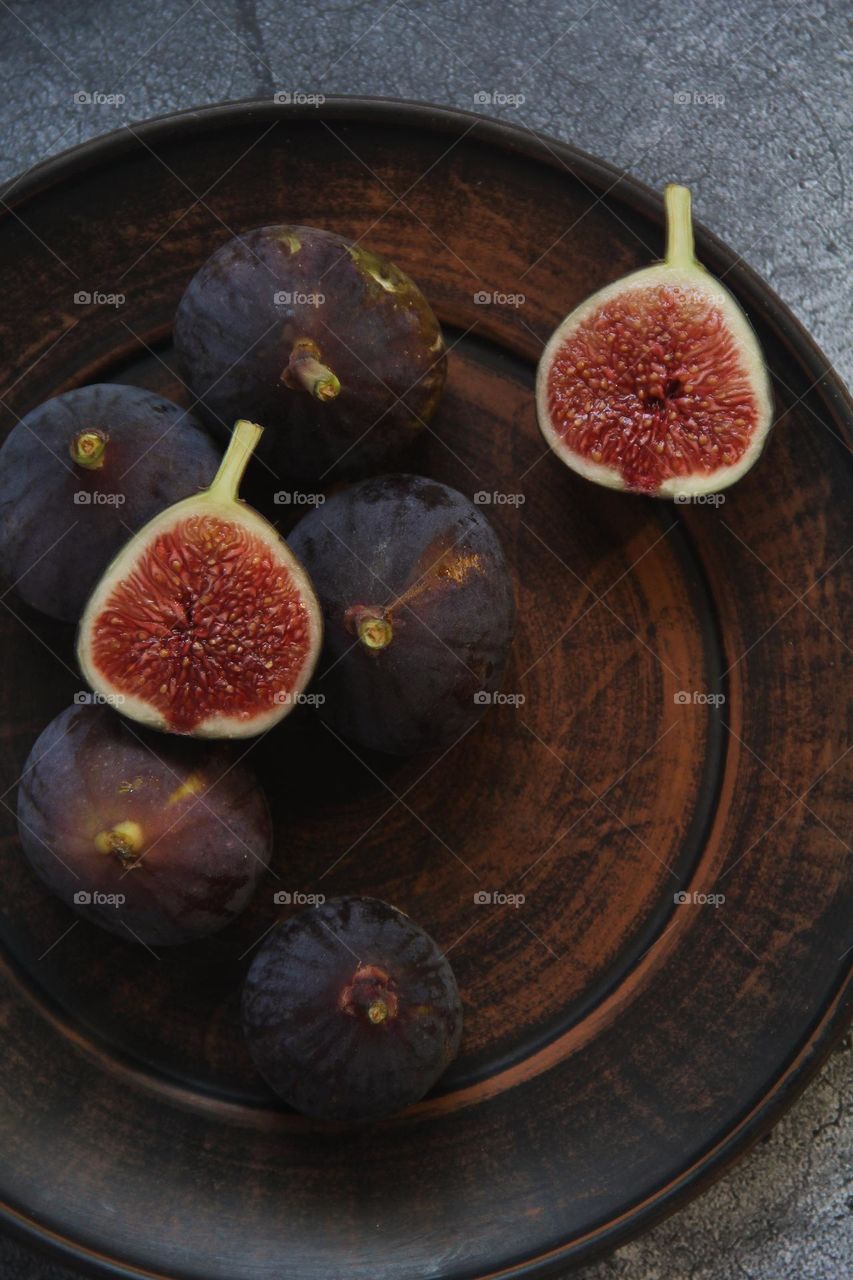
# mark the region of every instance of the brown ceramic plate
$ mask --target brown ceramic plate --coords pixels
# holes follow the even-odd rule
[[[350,753],[304,713],[251,752],[273,799],[279,838],[278,871],[239,924],[207,943],[152,955],[79,923],[37,883],[20,856],[13,819],[16,780],[36,735],[77,691],[71,632],[26,612],[7,595],[2,612],[3,922],[6,960],[2,1043],[6,1222],[108,1274],[255,1280],[435,1280],[552,1274],[626,1238],[709,1183],[771,1123],[809,1077],[851,1017],[853,870],[841,838],[850,827],[849,709],[845,706],[851,529],[850,402],[820,353],[767,287],[715,238],[699,231],[699,254],[737,292],[757,328],[773,371],[779,420],[760,465],[716,507],[680,506],[610,493],[582,482],[545,451],[535,425],[532,386],[537,355],[555,323],[586,294],[661,253],[660,198],[571,147],[465,114],[400,103],[338,99],[318,109],[242,103],[179,115],[87,144],[12,183],[1,224],[4,425],[53,394],[92,380],[131,381],[188,401],[171,361],[170,326],[178,297],[200,262],[232,232],[279,220],[328,226],[389,253],[424,286],[452,344],[448,389],[433,430],[406,463],[470,493],[510,495],[489,507],[516,572],[520,626],[505,701],[444,758],[395,762]],[[237,999],[248,953],[279,912],[272,891],[379,894],[413,915],[451,952],[468,1019],[462,1055],[438,1093],[393,1121],[354,1135],[322,1129],[278,1107],[254,1075],[237,1031]],[[76,293],[125,294],[124,305],[74,303]],[[277,482],[261,471],[254,498],[268,505]],[[478,303],[481,291],[519,299]]]

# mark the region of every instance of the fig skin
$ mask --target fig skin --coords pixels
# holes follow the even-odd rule
[[[325,697],[319,712],[331,728],[363,746],[399,756],[450,745],[477,721],[502,682],[511,643],[515,613],[512,582],[498,538],[482,511],[460,493],[435,481],[412,475],[388,475],[361,482],[338,493],[301,520],[289,537],[291,548],[307,569],[323,608],[325,640],[317,689]]]
[[[130,535],[164,508],[211,483],[220,460],[219,450],[197,418],[163,397],[135,387],[116,384],[94,384],[62,394],[37,407],[13,428],[0,450],[0,566],[23,602],[62,621],[77,622],[89,595],[105,568]],[[84,465],[72,459],[73,442],[87,433],[90,444],[99,433],[108,438],[97,465]],[[117,496],[122,502],[98,500]]]
[[[328,482],[385,467],[397,451],[412,441],[436,409],[446,376],[445,348],[440,326],[418,286],[389,260],[326,230],[283,225],[259,228],[227,242],[210,257],[189,284],[177,311],[174,341],[187,380],[211,425],[224,430],[239,416],[251,416],[268,428],[264,448],[272,465],[293,479]],[[319,306],[305,299],[323,297]]]
[[[245,908],[269,862],[272,849],[272,827],[264,792],[235,754],[224,746],[212,747],[129,729],[114,711],[102,705],[72,705],[54,719],[37,740],[26,763],[18,791],[19,834],[26,857],[47,887],[83,918],[131,942],[135,940],[150,946],[180,944],[221,930]],[[104,899],[111,895],[125,895],[121,906]],[[74,895],[88,894],[88,903]]]
[[[452,968],[429,935],[399,910],[375,898],[341,897],[295,915],[280,925],[263,941],[247,975],[242,1001],[244,1033],[257,1069],[276,1093],[301,1113],[321,1120],[357,1123],[389,1116],[424,1097],[457,1054],[462,1033],[462,1008]]]

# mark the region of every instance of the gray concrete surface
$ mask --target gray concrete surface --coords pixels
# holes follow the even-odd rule
[[[0,70],[5,94],[0,116],[0,180],[14,176],[38,160],[117,125],[182,107],[284,91],[394,95],[459,106],[522,122],[568,140],[655,185],[677,179],[692,186],[700,217],[764,275],[810,330],[843,378],[853,377],[851,346],[851,64],[849,6],[814,0],[747,0],[735,7],[724,0],[526,0],[313,0],[150,0],[145,4],[89,0],[0,0]],[[767,1141],[703,1198],[584,1275],[594,1280],[844,1280],[853,1274],[853,1055],[847,1042]],[[0,1241],[0,1275],[15,1280],[67,1280],[72,1275],[9,1241]],[[75,102],[75,95],[122,95],[122,104]],[[525,98],[522,103],[495,102],[494,95]]]

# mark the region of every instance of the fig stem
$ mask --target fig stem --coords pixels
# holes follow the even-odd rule
[[[307,340],[300,340],[294,343],[288,365],[284,372],[283,378],[291,386],[296,385],[307,391],[315,398],[324,402],[336,398],[340,392],[341,387],[339,379],[331,369],[319,360],[319,350],[314,343]]]
[[[358,624],[358,635],[360,640],[369,650],[376,651],[384,649],[390,644],[393,634],[392,624],[385,618],[368,616],[361,619]]]
[[[385,1021],[388,1017],[390,1012],[388,1006],[384,1000],[378,998],[369,1005],[367,1012],[368,1019],[374,1025],[378,1025]]]
[[[72,439],[70,445],[70,455],[75,464],[88,469],[99,469],[103,466],[108,436],[105,432],[95,429],[90,429],[77,433]]]
[[[100,832],[95,837],[95,847],[100,853],[114,855],[126,867],[132,866],[138,859],[144,843],[143,830],[139,824],[131,820],[126,820]]]
[[[263,432],[263,427],[242,418],[236,422],[228,447],[209,491],[210,494],[224,501],[236,501],[240,483],[250,458]]]
[[[687,266],[695,263],[694,242],[691,207],[691,195],[688,188],[675,184],[668,184],[665,188],[664,197],[667,226],[667,235],[665,261],[668,266]]]

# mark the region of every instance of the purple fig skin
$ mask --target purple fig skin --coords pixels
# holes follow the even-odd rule
[[[446,377],[446,355],[440,326],[418,286],[392,262],[329,231],[300,226],[269,226],[250,231],[218,248],[192,279],[177,310],[174,341],[187,380],[211,425],[226,430],[238,416],[249,416],[266,426],[265,449],[271,463],[289,478],[327,482],[384,467],[397,451],[415,439],[436,408]],[[337,380],[322,382],[319,395],[312,393],[313,379],[294,377],[293,356],[309,354]]]
[[[438,482],[415,476],[391,475],[363,481],[336,494],[297,523],[287,541],[310,575],[324,612],[324,645],[317,688],[325,697],[319,713],[332,729],[362,746],[399,756],[451,745],[478,721],[502,683],[512,639],[515,609],[511,577],[497,536],[483,513],[463,495]],[[372,616],[378,618],[378,634],[359,641],[358,625]],[[390,641],[380,632],[391,623]]]
[[[462,1008],[452,968],[428,934],[396,908],[374,898],[342,897],[300,913],[281,924],[263,941],[250,967],[243,993],[243,1029],[257,1068],[275,1092],[296,1109],[316,1119],[352,1123],[379,1119],[419,1100],[431,1088],[457,1054],[462,1034]]]
[[[27,761],[18,790],[19,835],[26,857],[46,885],[81,917],[126,939],[152,946],[182,943],[218,932],[245,908],[270,860],[273,830],[263,791],[231,750],[131,729],[111,708],[86,704],[71,706],[54,719],[37,740]]]
[[[14,427],[0,450],[0,567],[22,600],[45,615],[77,623],[90,593],[114,556],[129,536],[164,508],[212,483],[222,453],[195,417],[163,397],[135,387],[116,384],[95,384],[67,392],[39,406]],[[72,458],[74,443],[85,433],[106,438],[98,465],[83,465]]]

